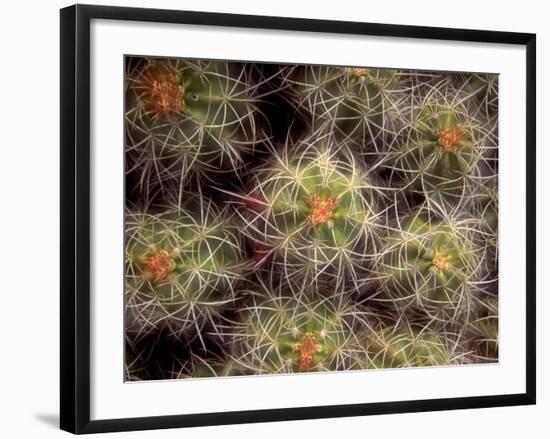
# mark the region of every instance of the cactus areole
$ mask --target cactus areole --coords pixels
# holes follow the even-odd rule
[[[445,252],[437,251],[436,251],[432,261],[432,270],[438,273],[444,271],[448,271],[451,269],[452,265],[447,256]]]
[[[350,68],[346,69],[346,71],[350,76],[355,77],[361,80],[362,81],[366,79],[369,73],[369,68],[355,67],[354,68]]]
[[[308,371],[312,369],[315,365],[314,354],[323,350],[323,345],[317,341],[316,336],[311,332],[306,332],[300,341],[300,342],[293,344],[292,347],[293,352],[298,353],[298,366],[301,371]]]
[[[167,278],[168,274],[176,268],[176,264],[171,254],[167,251],[154,249],[152,253],[146,257],[144,264],[144,275],[147,280],[156,282],[164,280]]]
[[[310,212],[308,216],[309,223],[311,226],[315,226],[319,224],[324,224],[328,222],[332,216],[337,203],[336,199],[332,196],[328,196],[326,199],[322,199],[319,195],[315,194],[309,198],[309,204]]]
[[[450,128],[444,128],[439,131],[438,145],[442,151],[450,151],[454,149],[459,146],[462,139],[463,133],[462,129],[458,126],[454,126]]]
[[[143,100],[146,110],[157,116],[165,116],[171,113],[183,111],[185,107],[185,99],[184,101],[185,92],[183,87],[180,82],[180,76],[176,70],[161,71],[156,68],[151,68],[144,74],[143,95]]]
[[[145,74],[143,99],[146,109],[156,116],[165,116],[175,113],[184,113],[190,116],[194,116],[198,119],[204,118],[206,112],[200,100],[208,100],[218,104],[223,100],[224,92],[216,82],[208,79],[204,85],[198,74],[187,69],[180,71],[167,67],[162,70],[157,67],[151,67]]]

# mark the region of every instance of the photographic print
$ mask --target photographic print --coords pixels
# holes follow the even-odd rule
[[[237,61],[125,56],[125,381],[136,381],[419,367],[458,366],[498,362],[498,75],[490,73],[422,71],[360,66],[300,65]]]

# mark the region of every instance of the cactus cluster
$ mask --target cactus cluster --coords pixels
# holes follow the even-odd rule
[[[457,365],[498,362],[498,75],[415,71],[371,67],[295,65],[142,57],[126,57],[126,83],[125,352],[126,380],[147,380]]]

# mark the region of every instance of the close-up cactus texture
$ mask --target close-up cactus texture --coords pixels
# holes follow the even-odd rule
[[[498,362],[498,74],[424,71],[368,66],[327,66],[128,56],[125,60],[125,380],[133,381],[400,368],[471,365]]]

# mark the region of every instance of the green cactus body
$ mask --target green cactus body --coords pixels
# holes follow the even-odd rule
[[[353,163],[337,159],[317,150],[309,149],[292,158],[281,158],[277,166],[266,174],[258,176],[258,184],[253,191],[265,200],[264,208],[249,221],[251,232],[261,244],[273,248],[280,262],[285,265],[288,272],[295,270],[302,276],[306,275],[310,281],[324,275],[336,277],[337,273],[348,272],[358,283],[365,272],[368,262],[366,258],[375,239],[374,227],[375,219],[375,196],[366,179]],[[339,276],[340,281],[345,276]]]
[[[242,369],[231,359],[222,357],[218,358],[214,357],[210,357],[203,355],[193,354],[189,358],[178,361],[178,370],[173,373],[173,379],[188,378],[208,378],[234,376],[242,375]]]
[[[489,194],[481,200],[482,204],[482,211],[481,216],[483,227],[496,238],[497,233],[498,229],[498,194]]]
[[[492,76],[472,74],[462,75],[457,76],[457,88],[466,96],[474,98],[474,110],[478,110],[488,117],[492,117],[497,116],[498,108],[498,76]]]
[[[139,311],[137,323],[156,326],[162,321],[183,330],[191,326],[200,326],[206,318],[216,313],[220,306],[234,300],[234,286],[241,279],[244,266],[244,253],[237,230],[225,216],[226,212],[219,212],[213,204],[203,205],[202,215],[193,210],[172,208],[159,215],[131,214],[127,215],[127,239],[126,250],[127,272],[126,276],[128,308],[132,309],[134,303]]]
[[[294,101],[297,108],[306,112],[312,123],[313,128],[320,124],[327,123],[334,130],[339,140],[352,141],[364,143],[374,135],[383,124],[383,117],[390,106],[388,90],[395,88],[398,84],[398,76],[394,70],[357,67],[306,66],[297,68],[289,81],[295,94]]]
[[[253,147],[258,140],[256,131],[257,101],[254,97],[257,88],[250,84],[246,66],[238,67],[228,62],[206,61],[195,62],[154,60],[144,67],[129,74],[129,87],[127,93],[127,134],[128,152],[136,156],[135,161],[147,168],[152,182],[161,183],[174,180],[185,182],[191,171],[211,180],[217,174],[239,169],[243,162],[242,155]]]
[[[367,337],[364,343],[366,356],[362,363],[363,367],[380,369],[387,368],[422,367],[455,364],[459,364],[461,356],[454,354],[447,344],[445,339],[434,332],[424,330],[420,331],[411,329],[403,330],[388,328]]]
[[[493,284],[496,285],[498,281],[495,275],[498,270],[498,247],[499,243],[498,232],[499,221],[498,220],[498,197],[497,182],[495,178],[492,178],[477,187],[474,195],[472,195],[469,201],[469,209],[473,218],[477,220],[472,222],[472,226],[476,229],[477,233],[473,236],[479,248],[483,248],[485,254],[482,263],[486,271],[486,277],[493,279]],[[489,286],[486,282],[485,287]]]
[[[470,342],[470,346],[474,354],[478,361],[489,362],[498,362],[499,354],[498,344],[499,336],[498,307],[498,298],[489,298],[482,301],[477,307],[475,317],[467,324],[467,338]]]
[[[316,299],[297,300],[293,297],[277,297],[263,302],[242,312],[243,318],[242,329],[235,337],[235,351],[236,361],[247,369],[249,373],[259,374],[321,371],[346,369],[351,361],[350,346],[352,338],[349,328],[350,312],[342,305],[335,305],[329,302]]]
[[[478,156],[473,138],[473,129],[464,115],[450,108],[443,108],[432,105],[427,105],[421,111],[412,135],[397,154],[396,167],[402,171],[411,188],[437,200],[442,199],[455,199],[463,195],[467,176],[471,173],[476,164]]]
[[[412,306],[435,318],[452,320],[462,309],[466,309],[469,299],[469,284],[475,265],[474,254],[468,239],[461,230],[449,223],[429,223],[418,216],[401,224],[401,230],[389,238],[389,243],[381,259],[382,263],[381,270],[386,275],[383,287],[399,306],[405,308]]]
[[[486,236],[494,240],[495,247],[498,233],[498,197],[497,178],[492,178],[484,186],[480,186],[476,191],[476,195],[472,196],[472,212],[475,217],[480,219],[480,231],[486,234]]]

